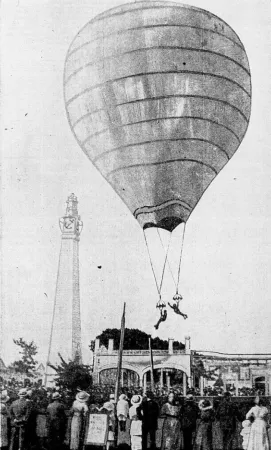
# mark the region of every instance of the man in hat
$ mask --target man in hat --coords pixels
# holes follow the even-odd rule
[[[193,439],[195,434],[196,428],[197,420],[199,416],[199,410],[198,406],[194,401],[193,395],[189,394],[186,398],[181,410],[181,418],[184,442],[184,448],[187,450],[192,450],[193,446]]]
[[[237,409],[231,401],[231,396],[230,392],[225,392],[224,397],[217,409],[216,416],[217,420],[220,422],[220,428],[222,433],[223,445],[223,450],[232,450],[232,445],[234,434],[236,430],[236,425],[237,425],[236,421],[238,413]]]
[[[27,393],[26,400],[28,401],[29,405],[30,412],[29,413],[29,417],[26,426],[25,435],[25,439],[28,444],[29,448],[31,448],[35,446],[37,442],[36,429],[36,422],[37,414],[35,409],[34,402],[32,396],[33,396],[33,392],[32,390],[27,388]]]
[[[27,444],[26,442],[25,435],[26,427],[27,427],[31,411],[31,406],[27,398],[27,389],[24,388],[19,390],[18,397],[19,395],[19,399],[15,400],[11,405],[9,415],[10,413],[11,424],[12,430],[11,428],[11,433],[10,450],[14,450],[15,448],[17,439],[19,439],[19,450],[25,450]]]
[[[139,408],[142,416],[142,450],[147,450],[147,439],[149,433],[150,439],[150,448],[155,450],[156,446],[156,433],[158,426],[159,408],[158,404],[154,399],[154,395],[152,391],[147,391],[146,396],[143,400]]]
[[[65,409],[63,404],[60,400],[60,396],[59,392],[54,392],[52,396],[52,402],[48,405],[47,410],[47,419],[48,441],[48,446],[50,450],[57,450],[61,449],[65,438],[66,422],[66,418]]]

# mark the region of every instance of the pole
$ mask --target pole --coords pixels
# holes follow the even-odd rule
[[[125,326],[125,313],[126,303],[124,303],[122,319],[121,320],[121,330],[120,341],[118,358],[117,375],[115,389],[115,401],[117,401],[119,392],[120,382],[121,373],[122,367],[122,362],[123,346],[124,342]]]
[[[150,370],[151,376],[151,387],[152,393],[154,390],[154,371],[153,356],[151,342],[151,336],[149,336],[149,346],[150,358],[150,362],[151,372]]]
[[[45,387],[47,387],[48,373],[48,366],[49,366],[51,350],[53,333],[54,323],[56,308],[56,303],[57,289],[58,281],[60,270],[60,259],[61,255],[62,241],[61,244],[59,257],[58,266],[58,270],[57,275],[55,292],[53,309],[51,327],[49,340],[48,353],[46,362],[45,373],[44,383]]]
[[[125,312],[126,304],[124,301],[123,312],[121,322],[121,331],[118,358],[117,375],[115,389],[115,404],[117,403],[119,394],[120,380],[122,368],[122,362],[123,346],[124,342],[125,326]],[[115,428],[114,439],[115,447],[117,447],[118,435],[118,423],[116,415],[116,406],[115,409]]]

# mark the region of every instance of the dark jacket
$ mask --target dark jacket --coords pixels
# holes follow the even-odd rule
[[[11,423],[12,426],[22,426],[26,424],[29,419],[31,411],[31,405],[28,399],[23,398],[19,398],[19,399],[14,401],[11,405],[9,415],[10,415]]]
[[[48,405],[47,410],[47,422],[48,432],[53,431],[57,431],[63,433],[65,432],[66,418],[65,410],[64,405],[58,400],[54,401]]]
[[[216,418],[220,423],[220,428],[223,430],[234,430],[236,426],[236,422],[237,410],[236,406],[229,400],[227,399],[223,399],[217,409],[216,414]]]
[[[142,402],[142,403],[139,408],[139,409],[142,414],[142,427],[149,430],[156,430],[158,425],[159,409],[159,407],[156,401],[151,399],[147,399]]]
[[[196,428],[197,418],[198,420],[199,414],[199,409],[197,405],[194,401],[186,401],[183,406],[181,410],[181,418],[182,428],[185,429],[192,428],[192,429]]]

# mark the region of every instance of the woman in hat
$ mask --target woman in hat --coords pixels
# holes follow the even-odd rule
[[[120,428],[120,430],[125,432],[126,430],[126,422],[129,412],[129,405],[127,397],[124,393],[119,396],[119,400],[117,404],[117,417],[119,422]]]
[[[8,413],[7,409],[6,404],[9,400],[9,398],[7,394],[7,391],[2,391],[2,392],[0,396],[0,446],[1,449],[6,449],[8,446]]]
[[[132,405],[129,410],[129,416],[131,421],[130,430],[131,446],[131,450],[142,450],[142,417],[139,408],[142,402],[142,397],[139,395],[134,395],[131,400],[131,405]]]
[[[196,434],[194,450],[212,450],[212,424],[214,420],[215,415],[214,414],[213,408],[209,400],[206,399],[199,402],[200,416],[200,420]]]
[[[115,396],[112,392],[109,397],[109,401],[105,402],[101,409],[97,408],[100,411],[106,410],[105,411],[108,415],[109,420],[108,425],[108,433],[107,442],[106,446],[107,450],[113,447],[114,447],[115,439],[115,424],[116,426],[115,417],[116,407]]]
[[[176,404],[175,394],[172,391],[168,396],[168,400],[163,406],[161,410],[161,417],[165,418],[163,425],[162,433],[162,437],[161,450],[174,450],[180,449],[182,443],[182,439],[180,419],[181,415],[180,406]]]
[[[88,409],[87,402],[89,398],[89,394],[85,391],[81,391],[77,393],[75,401],[73,403],[71,410],[72,415],[71,428],[71,432],[70,449],[77,450],[81,448],[83,444],[83,436],[85,423],[85,419]]]
[[[255,400],[256,405],[250,409],[246,415],[246,419],[253,420],[251,427],[251,429],[247,447],[247,450],[269,450],[269,444],[267,431],[268,417],[268,410],[263,404],[263,400],[257,396]]]

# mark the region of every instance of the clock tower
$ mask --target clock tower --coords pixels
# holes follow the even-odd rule
[[[71,360],[82,363],[81,335],[80,298],[79,275],[79,241],[83,226],[78,210],[78,201],[76,196],[72,193],[68,198],[66,202],[66,213],[60,218],[59,223],[61,234],[61,245],[56,286],[53,315],[47,363],[55,365],[61,363],[60,356],[67,362]],[[51,372],[47,365],[46,372]]]

